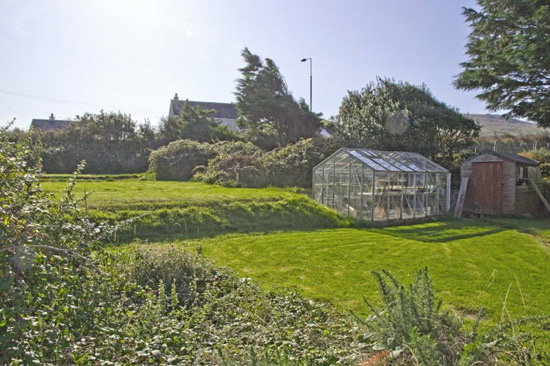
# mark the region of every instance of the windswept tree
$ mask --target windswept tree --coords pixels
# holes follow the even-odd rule
[[[289,91],[282,75],[273,60],[266,57],[265,61],[245,48],[241,54],[247,65],[240,69],[242,76],[238,81],[236,92],[237,101],[236,106],[240,114],[239,124],[243,128],[247,129],[253,134],[273,130],[278,138],[279,145],[283,146],[296,142],[302,138],[306,138],[314,136],[320,128],[320,120],[318,116],[308,110],[304,103],[298,104]]]
[[[456,152],[472,144],[474,139],[478,136],[480,127],[471,119],[461,114],[455,109],[436,99],[425,86],[417,86],[404,82],[378,78],[376,83],[370,83],[360,91],[350,91],[343,100],[337,119],[336,128],[338,133],[349,146],[363,147],[377,149],[415,151],[441,162],[450,160]]]
[[[467,46],[468,61],[461,63],[463,70],[454,83],[460,90],[482,90],[476,97],[485,102],[490,110],[508,110],[507,116],[524,117],[537,123],[541,127],[550,127],[550,3],[546,0],[476,0],[481,9],[464,8],[463,13],[472,29]]]

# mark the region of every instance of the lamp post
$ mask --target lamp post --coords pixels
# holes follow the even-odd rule
[[[304,58],[300,61],[302,62],[306,62],[308,59],[310,62],[310,112],[312,112],[312,58]]]

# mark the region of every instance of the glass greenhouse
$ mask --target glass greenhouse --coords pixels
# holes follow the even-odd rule
[[[315,200],[345,215],[365,220],[380,222],[382,221],[418,218],[446,213],[450,208],[450,172],[437,164],[417,153],[405,152],[342,148],[318,165],[313,170],[313,196]]]

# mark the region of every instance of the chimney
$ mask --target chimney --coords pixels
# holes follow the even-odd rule
[[[176,101],[180,100],[178,99],[178,95],[176,92],[173,100]]]
[[[49,120],[53,121],[54,120],[55,120],[54,114],[52,112],[49,118]]]

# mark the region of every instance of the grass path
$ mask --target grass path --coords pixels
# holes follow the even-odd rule
[[[367,309],[362,302],[362,296],[376,303],[377,289],[371,270],[388,269],[404,282],[410,282],[421,267],[428,266],[434,285],[445,304],[468,315],[476,313],[480,306],[487,307],[490,321],[498,321],[502,315],[515,317],[537,314],[550,313],[550,250],[533,237],[514,230],[477,221],[448,221],[378,229],[337,229],[302,232],[282,232],[263,235],[231,235],[187,243],[193,246],[201,245],[204,254],[220,265],[231,267],[244,277],[251,277],[266,288],[294,287],[308,297],[328,300],[342,309],[366,313]]]

